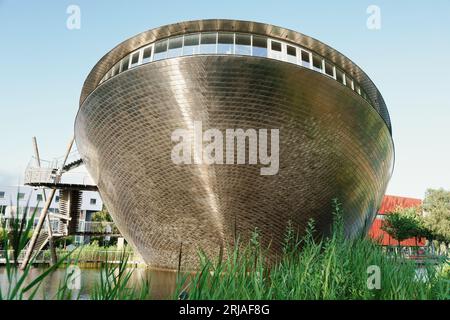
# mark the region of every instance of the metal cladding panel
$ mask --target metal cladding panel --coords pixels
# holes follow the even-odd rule
[[[280,251],[287,224],[290,219],[300,233],[304,230],[309,219],[314,218],[318,232],[328,233],[332,217],[332,198],[338,198],[343,204],[346,233],[350,236],[367,229],[371,224],[384,193],[391,174],[393,162],[393,145],[389,130],[382,118],[364,99],[336,81],[316,72],[284,62],[264,58],[214,55],[181,57],[150,63],[124,72],[100,85],[86,99],[80,108],[75,125],[75,132],[78,149],[120,231],[150,266],[175,269],[182,250],[182,269],[196,268],[198,250],[203,249],[208,255],[215,255],[239,238],[245,243],[257,226],[261,233],[263,246],[269,245],[273,256]],[[260,165],[175,165],[171,159],[172,142],[171,135],[176,128],[190,129],[194,121],[202,121],[204,129],[276,129],[280,130],[280,167],[277,176],[260,176]]]

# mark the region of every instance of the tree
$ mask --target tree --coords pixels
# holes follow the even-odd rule
[[[418,222],[418,220],[413,217],[410,212],[405,212],[404,209],[398,208],[393,212],[387,213],[384,218],[381,229],[389,234],[393,238],[398,241],[398,245],[400,246],[400,242],[412,237],[417,237],[420,229]]]
[[[93,214],[91,220],[94,222],[112,222],[112,219],[109,213],[104,205],[103,206],[102,210],[97,212]]]
[[[0,248],[4,248],[3,247],[7,239],[8,235],[6,230],[1,227],[0,228]]]
[[[96,222],[100,222],[99,230],[105,230],[107,227],[111,229],[111,223],[109,222],[113,222],[113,221],[106,207],[103,204],[103,207],[101,211],[97,212],[92,215],[91,221]],[[108,245],[113,245],[117,242],[117,238],[113,238],[102,236],[99,236],[95,237],[91,237],[91,241],[96,241],[101,244],[105,246]],[[112,229],[116,229],[115,224],[112,228]],[[105,239],[109,239],[110,240],[105,240]]]
[[[434,238],[440,241],[449,242],[450,240],[450,191],[447,191],[441,188],[442,189],[429,189],[426,191],[425,198],[423,202],[423,208],[425,220],[425,225],[432,233]]]

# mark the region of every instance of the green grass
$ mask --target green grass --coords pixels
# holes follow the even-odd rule
[[[14,220],[8,236],[3,239],[3,248],[13,250],[13,258],[11,261],[7,253],[5,266],[7,282],[6,286],[0,287],[0,300],[20,300],[27,299],[31,300],[37,297],[43,283],[58,268],[65,268],[65,274],[62,281],[60,281],[58,287],[54,296],[49,297],[41,290],[44,296],[39,299],[54,299],[58,300],[79,299],[79,294],[82,288],[75,290],[70,290],[70,283],[73,279],[74,271],[72,267],[77,265],[80,257],[84,254],[82,249],[73,251],[60,256],[56,264],[45,269],[38,275],[32,278],[30,271],[33,265],[33,259],[31,259],[29,264],[21,271],[19,267],[18,258],[20,254],[24,249],[29,239],[29,236],[36,211],[28,221],[25,217],[19,219],[18,214]],[[119,259],[119,263],[113,264],[107,262],[101,263],[100,272],[100,279],[95,283],[89,298],[95,300],[112,300],[145,299],[149,297],[149,282],[146,280],[142,280],[142,284],[136,287],[130,283],[130,279],[133,271],[127,268],[128,259],[130,252],[124,249]],[[96,250],[92,246],[88,246],[87,251]],[[3,225],[1,229],[6,230],[6,225]],[[74,294],[78,291],[78,295]]]
[[[416,281],[415,276],[417,267],[414,262],[399,256],[386,255],[381,248],[365,237],[349,240],[344,237],[342,218],[342,212],[337,204],[335,215],[334,230],[330,237],[317,240],[314,236],[314,225],[311,221],[303,238],[297,238],[290,225],[286,232],[283,254],[279,261],[271,265],[266,263],[265,252],[258,245],[258,232],[255,233],[248,246],[238,246],[228,254],[226,259],[215,261],[200,253],[201,265],[200,271],[193,274],[179,277],[174,298],[182,296],[192,300],[203,299],[289,299],[304,299],[309,300],[330,299],[361,300],[371,299],[400,300],[411,299],[450,299],[450,279],[446,279],[441,266],[448,266],[448,260],[437,267],[430,264],[423,267],[427,270],[428,281]],[[368,266],[378,266],[380,271],[380,289],[369,289],[368,284]]]
[[[260,235],[257,229],[248,244],[239,244],[229,250],[223,259],[211,259],[199,252],[200,270],[192,274],[179,274],[173,299],[268,299],[384,299],[388,300],[409,299],[450,299],[449,259],[436,266],[431,264],[423,266],[427,271],[427,281],[415,280],[417,265],[401,256],[388,255],[377,245],[363,236],[350,240],[344,237],[342,215],[339,205],[335,205],[333,231],[328,238],[317,238],[314,228],[314,222],[310,222],[303,237],[298,237],[294,231],[292,225],[288,223],[282,254],[276,262],[268,263],[267,249],[260,246]],[[83,254],[83,250],[75,250],[61,257],[56,265],[49,267],[32,279],[30,273],[32,262],[21,272],[16,262],[28,239],[33,220],[16,219],[11,232],[4,241],[3,247],[12,249],[14,253],[13,261],[8,260],[6,264],[7,286],[0,287],[0,299],[34,299],[44,281],[58,268],[65,268],[65,275],[59,284],[57,292],[52,296],[43,298],[60,300],[81,298],[69,286],[73,266]],[[89,299],[108,300],[149,299],[149,281],[143,279],[137,284],[130,281],[133,270],[126,268],[130,252],[124,251],[117,264],[101,263],[100,276],[89,295]],[[371,265],[380,269],[380,289],[369,289],[367,283],[370,276],[368,269]],[[86,251],[96,250],[95,246],[87,246]]]

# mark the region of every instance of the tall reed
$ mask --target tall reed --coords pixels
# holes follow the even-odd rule
[[[259,236],[253,237],[251,243],[245,247],[237,246],[230,252],[224,260],[213,261],[204,254],[200,254],[201,266],[200,270],[192,275],[179,276],[175,298],[195,299],[304,299],[308,300],[315,299],[384,299],[388,300],[407,299],[450,299],[450,282],[441,276],[437,267],[427,263],[422,270],[427,275],[424,279],[417,276],[418,267],[414,262],[400,256],[386,255],[380,247],[362,235],[353,239],[347,239],[344,235],[343,213],[339,204],[335,201],[333,230],[329,237],[317,239],[314,228],[314,222],[310,221],[303,237],[297,237],[290,223],[287,227],[283,253],[278,262],[270,265],[265,263],[264,252],[255,241]],[[368,284],[372,278],[372,267],[380,271],[380,287]]]

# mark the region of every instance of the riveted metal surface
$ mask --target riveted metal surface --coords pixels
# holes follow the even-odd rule
[[[388,127],[378,113],[362,98],[336,81],[318,73],[292,64],[264,58],[214,55],[182,57],[154,62],[124,72],[97,87],[86,99],[80,108],[75,125],[75,133],[78,149],[120,231],[150,266],[177,269],[179,252],[182,245],[182,267],[186,269],[197,267],[197,253],[200,248],[210,255],[217,255],[221,247],[233,244],[236,235],[246,242],[256,226],[261,232],[263,246],[270,244],[272,254],[279,252],[288,220],[301,232],[310,218],[314,218],[319,232],[328,233],[332,217],[332,198],[338,198],[343,204],[346,233],[351,236],[369,226],[380,203],[391,174],[393,159],[393,145]],[[276,176],[260,176],[260,165],[175,165],[171,159],[172,142],[171,135],[176,128],[191,129],[194,121],[202,121],[204,130],[211,128],[280,129],[280,169]]]
[[[96,87],[107,71],[117,62],[128,54],[136,49],[160,39],[183,34],[196,32],[219,31],[240,32],[264,35],[290,42],[299,45],[317,53],[341,68],[361,85],[361,86],[367,93],[375,108],[380,114],[391,132],[391,124],[389,114],[383,98],[374,84],[361,68],[358,67],[355,63],[335,49],[316,39],[295,31],[273,25],[249,21],[232,20],[224,19],[208,19],[204,20],[187,21],[163,26],[139,34],[121,43],[100,59],[88,76],[84,84],[80,98],[80,106],[86,98]]]

